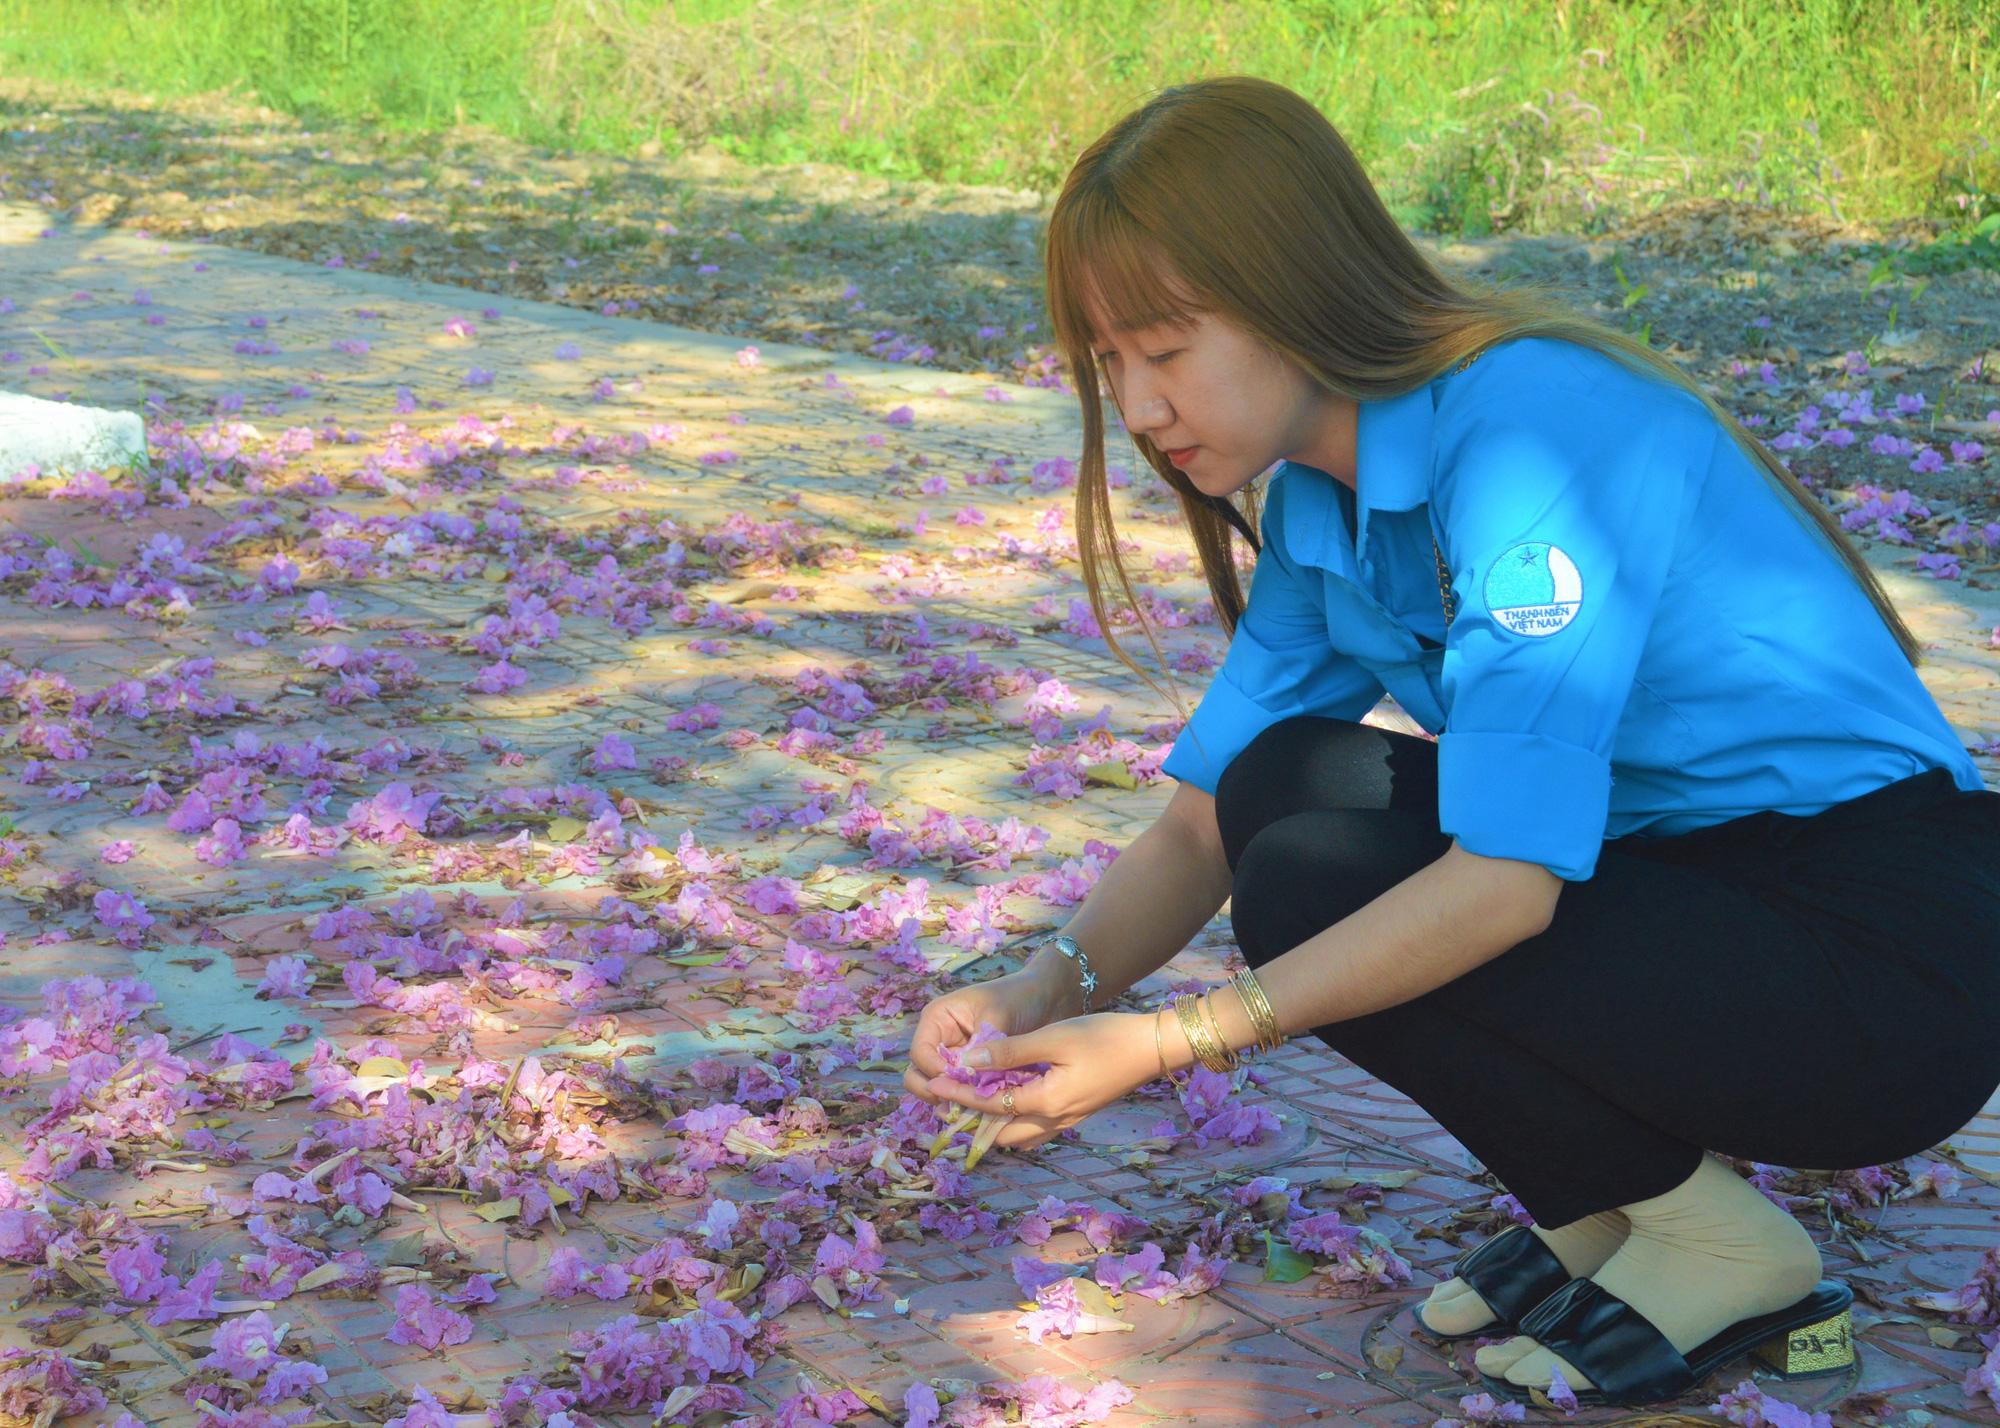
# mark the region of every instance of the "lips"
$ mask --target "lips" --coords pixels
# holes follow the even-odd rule
[[[1166,450],[1164,453],[1172,464],[1178,467],[1186,465],[1194,456],[1199,449],[1196,445],[1183,448]]]

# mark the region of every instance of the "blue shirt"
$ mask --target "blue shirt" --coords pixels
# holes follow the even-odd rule
[[[1974,764],[1860,587],[1799,512],[1694,398],[1577,344],[1533,338],[1496,346],[1465,371],[1360,409],[1355,492],[1318,470],[1287,462],[1272,479],[1248,602],[1225,661],[1163,768],[1212,793],[1222,769],[1265,727],[1300,714],[1358,720],[1387,692],[1439,742],[1439,824],[1472,853],[1537,863],[1568,880],[1589,879],[1605,838],[1674,835],[1765,809],[1806,816],[1929,769],[1948,768],[1961,789],[1984,787]],[[1448,567],[1457,614],[1446,628],[1433,538]]]

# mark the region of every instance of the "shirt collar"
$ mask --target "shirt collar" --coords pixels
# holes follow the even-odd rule
[[[1428,502],[1435,406],[1431,385],[1425,384],[1401,395],[1381,401],[1360,403],[1357,436],[1358,501],[1365,531],[1366,510],[1408,511]]]
[[[1391,399],[1361,403],[1357,431],[1357,527],[1352,551],[1347,548],[1345,522],[1339,512],[1335,479],[1317,469],[1288,463],[1287,548],[1295,561],[1357,579],[1356,558],[1366,559],[1370,510],[1397,512],[1412,510],[1427,503],[1433,458],[1434,396],[1428,383]]]

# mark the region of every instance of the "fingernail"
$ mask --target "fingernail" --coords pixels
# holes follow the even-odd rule
[[[992,1055],[989,1049],[983,1048],[973,1048],[964,1054],[963,1061],[966,1066],[978,1069],[989,1068],[992,1063]]]

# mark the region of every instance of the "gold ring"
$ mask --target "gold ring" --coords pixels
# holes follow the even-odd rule
[[[1014,1093],[1012,1089],[1008,1089],[1003,1092],[1001,1102],[1007,1114],[1011,1116],[1016,1114]]]

